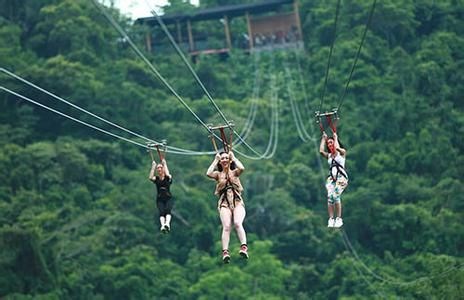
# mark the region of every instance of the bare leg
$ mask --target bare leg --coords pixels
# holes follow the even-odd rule
[[[334,204],[328,203],[328,212],[329,218],[333,218],[334,216]]]
[[[247,244],[246,235],[246,233],[243,226],[243,222],[246,214],[245,207],[242,205],[237,205],[234,209],[234,213],[233,217],[235,230],[236,230],[238,238],[241,244]]]
[[[335,208],[337,213],[337,217],[341,218],[342,214],[342,207],[341,202],[336,202],[335,204]],[[332,213],[333,215],[333,212]]]
[[[223,229],[222,232],[222,238],[221,236],[222,246],[223,250],[228,248],[229,247],[230,235],[232,219],[232,213],[230,209],[225,207],[221,207],[220,210],[220,217]]]
[[[328,203],[328,214],[330,219],[334,218],[334,211],[333,196],[335,188],[335,186],[329,177],[326,182],[327,195]]]

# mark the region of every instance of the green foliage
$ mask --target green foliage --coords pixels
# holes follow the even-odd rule
[[[246,54],[235,48],[226,60],[210,55],[199,56],[193,67],[216,103],[238,132],[245,132],[256,107],[256,114],[245,141],[261,154],[269,148],[274,90],[277,94],[279,117],[277,147],[272,159],[252,161],[239,153],[255,156],[245,145],[235,147],[246,168],[242,177],[247,214],[245,221],[250,257],[247,262],[240,260],[236,236],[231,239],[232,264],[221,264],[220,228],[213,182],[204,175],[213,155],[166,155],[173,178],[174,209],[171,234],[160,235],[154,185],[146,179],[152,161],[144,149],[125,143],[37,107],[3,91],[0,98],[0,299],[397,299],[462,299],[464,280],[462,253],[464,248],[462,166],[464,162],[464,136],[463,92],[464,73],[462,4],[458,1],[379,1],[341,110],[338,133],[347,151],[348,189],[342,194],[344,231],[327,231],[326,222],[325,161],[318,156],[319,137],[312,113],[319,108],[332,35],[336,1],[303,1],[299,3],[306,51],[280,51]],[[114,9],[108,10],[184,101],[183,105],[133,52],[90,1],[54,0],[0,1],[0,65],[80,107],[150,139],[168,139],[169,145],[194,151],[212,151],[207,131],[185,107],[186,103],[204,123],[225,123],[176,53],[144,53],[144,30],[131,24]],[[337,106],[352,67],[371,2],[352,0],[342,2],[322,111]],[[2,73],[2,86],[89,123],[129,139],[129,134],[100,121]],[[205,33],[205,39],[220,47],[223,27],[210,25],[218,20],[201,23],[194,33]],[[304,127],[310,136],[306,143],[300,142],[287,88],[291,90]],[[163,8],[166,13],[193,11],[195,7],[181,0],[171,1]],[[246,23],[238,17],[231,20],[232,39],[246,30]],[[201,1],[201,8],[253,1],[210,1]],[[143,145],[146,141],[141,137],[134,139]]]
[[[0,239],[1,259],[0,263],[2,271],[0,295],[7,295],[11,293],[39,294],[54,287],[54,279],[44,261],[42,251],[38,243],[37,237],[32,233],[28,231],[12,227],[3,226],[0,230]],[[7,274],[10,276],[3,276]]]

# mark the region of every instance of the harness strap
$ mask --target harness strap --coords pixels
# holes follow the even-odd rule
[[[219,128],[220,132],[223,145],[224,151],[229,152],[228,147],[226,136],[224,130],[224,128]]]
[[[220,195],[221,201],[221,205],[225,202],[223,201],[227,201],[227,205],[230,209],[230,205],[226,194],[229,189],[232,189],[234,195],[233,200],[233,204],[235,208],[236,204],[236,197],[240,197],[239,196],[235,189],[232,185],[227,185],[221,190]]]
[[[161,162],[163,159],[163,158],[159,148],[159,145],[156,145],[157,152],[160,160]]]
[[[339,174],[340,174],[347,179],[348,179],[346,172],[346,171],[342,165],[337,162],[333,157],[332,160],[329,172],[329,177],[333,178],[332,179],[332,181],[336,181]],[[332,171],[332,170],[333,166],[337,168],[337,172],[334,178]]]
[[[332,120],[331,115],[328,115],[326,116],[328,124],[332,130],[333,133],[336,133],[336,123],[335,125],[336,120],[335,119],[332,123]]]
[[[318,111],[315,112],[316,122],[317,123],[318,123],[321,133],[325,132],[325,129],[323,124],[322,123],[322,117],[325,116],[326,118],[327,125],[330,127],[333,133],[336,133],[336,122],[338,118],[337,111],[335,110],[329,113],[322,113],[322,114]],[[333,115],[333,120],[332,118]]]

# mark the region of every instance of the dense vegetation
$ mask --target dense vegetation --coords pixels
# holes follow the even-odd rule
[[[213,56],[202,56],[193,67],[225,115],[236,123],[239,132],[245,125],[253,95],[258,94],[258,115],[247,142],[259,152],[264,152],[269,138],[272,92],[275,87],[279,103],[279,138],[276,154],[269,160],[242,159],[247,169],[243,176],[247,214],[245,222],[251,255],[247,264],[238,260],[238,240],[232,239],[232,264],[224,266],[220,260],[220,227],[213,190],[215,184],[204,176],[212,155],[186,156],[167,153],[174,180],[175,212],[171,235],[160,235],[154,199],[154,186],[146,179],[151,162],[145,150],[74,122],[3,91],[0,92],[0,298],[13,299],[370,299],[374,298],[459,299],[464,293],[464,273],[462,268],[464,248],[464,186],[461,179],[464,162],[464,35],[464,4],[453,0],[379,1],[348,92],[340,110],[339,134],[348,151],[347,165],[351,182],[343,196],[345,231],[327,231],[324,177],[326,166],[318,157],[319,132],[313,123],[313,113],[320,103],[337,1],[300,0],[300,11],[305,43],[305,52],[279,51],[252,56],[235,50],[226,61]],[[207,132],[137,56],[89,0],[0,0],[0,66],[104,118],[156,140],[167,139],[170,145],[197,151],[212,150]],[[348,77],[370,8],[368,1],[343,0],[323,110],[336,106]],[[169,55],[145,54],[203,122],[218,124],[223,121],[174,51]],[[1,86],[124,137],[134,138],[2,73]],[[287,86],[292,90],[307,130],[317,141],[303,142],[296,133]],[[111,11],[139,47],[143,50],[143,32],[115,11]],[[239,145],[238,151],[254,156],[249,149]],[[173,1],[172,12],[183,1]],[[209,0],[208,6],[222,2]],[[261,80],[254,81],[256,70]]]

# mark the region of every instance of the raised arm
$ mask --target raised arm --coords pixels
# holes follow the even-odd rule
[[[161,163],[163,166],[165,171],[165,175],[169,177],[170,178],[172,177],[169,171],[166,159],[165,160],[164,156],[161,162]]]
[[[338,136],[336,132],[334,132],[333,135],[334,140],[334,144],[336,149],[340,154],[341,156],[345,156],[346,154],[346,149],[340,147],[339,141],[338,140]]]
[[[238,158],[236,158],[232,151],[228,153],[231,160],[231,162],[235,162],[236,167],[237,167],[234,171],[236,175],[236,176],[240,176],[240,175],[245,169],[244,165],[241,162]]]
[[[327,139],[327,135],[324,131],[321,138],[320,146],[320,150],[319,150],[321,155],[326,158],[328,158],[328,154],[325,150],[325,146]]]
[[[209,167],[206,173],[206,175],[210,178],[217,180],[218,178],[218,171],[215,171],[215,168],[218,163],[220,160],[220,156],[217,152],[213,161]]]
[[[155,173],[156,165],[157,165],[156,161],[152,161],[152,164],[148,178],[149,180],[154,181],[156,180]]]

